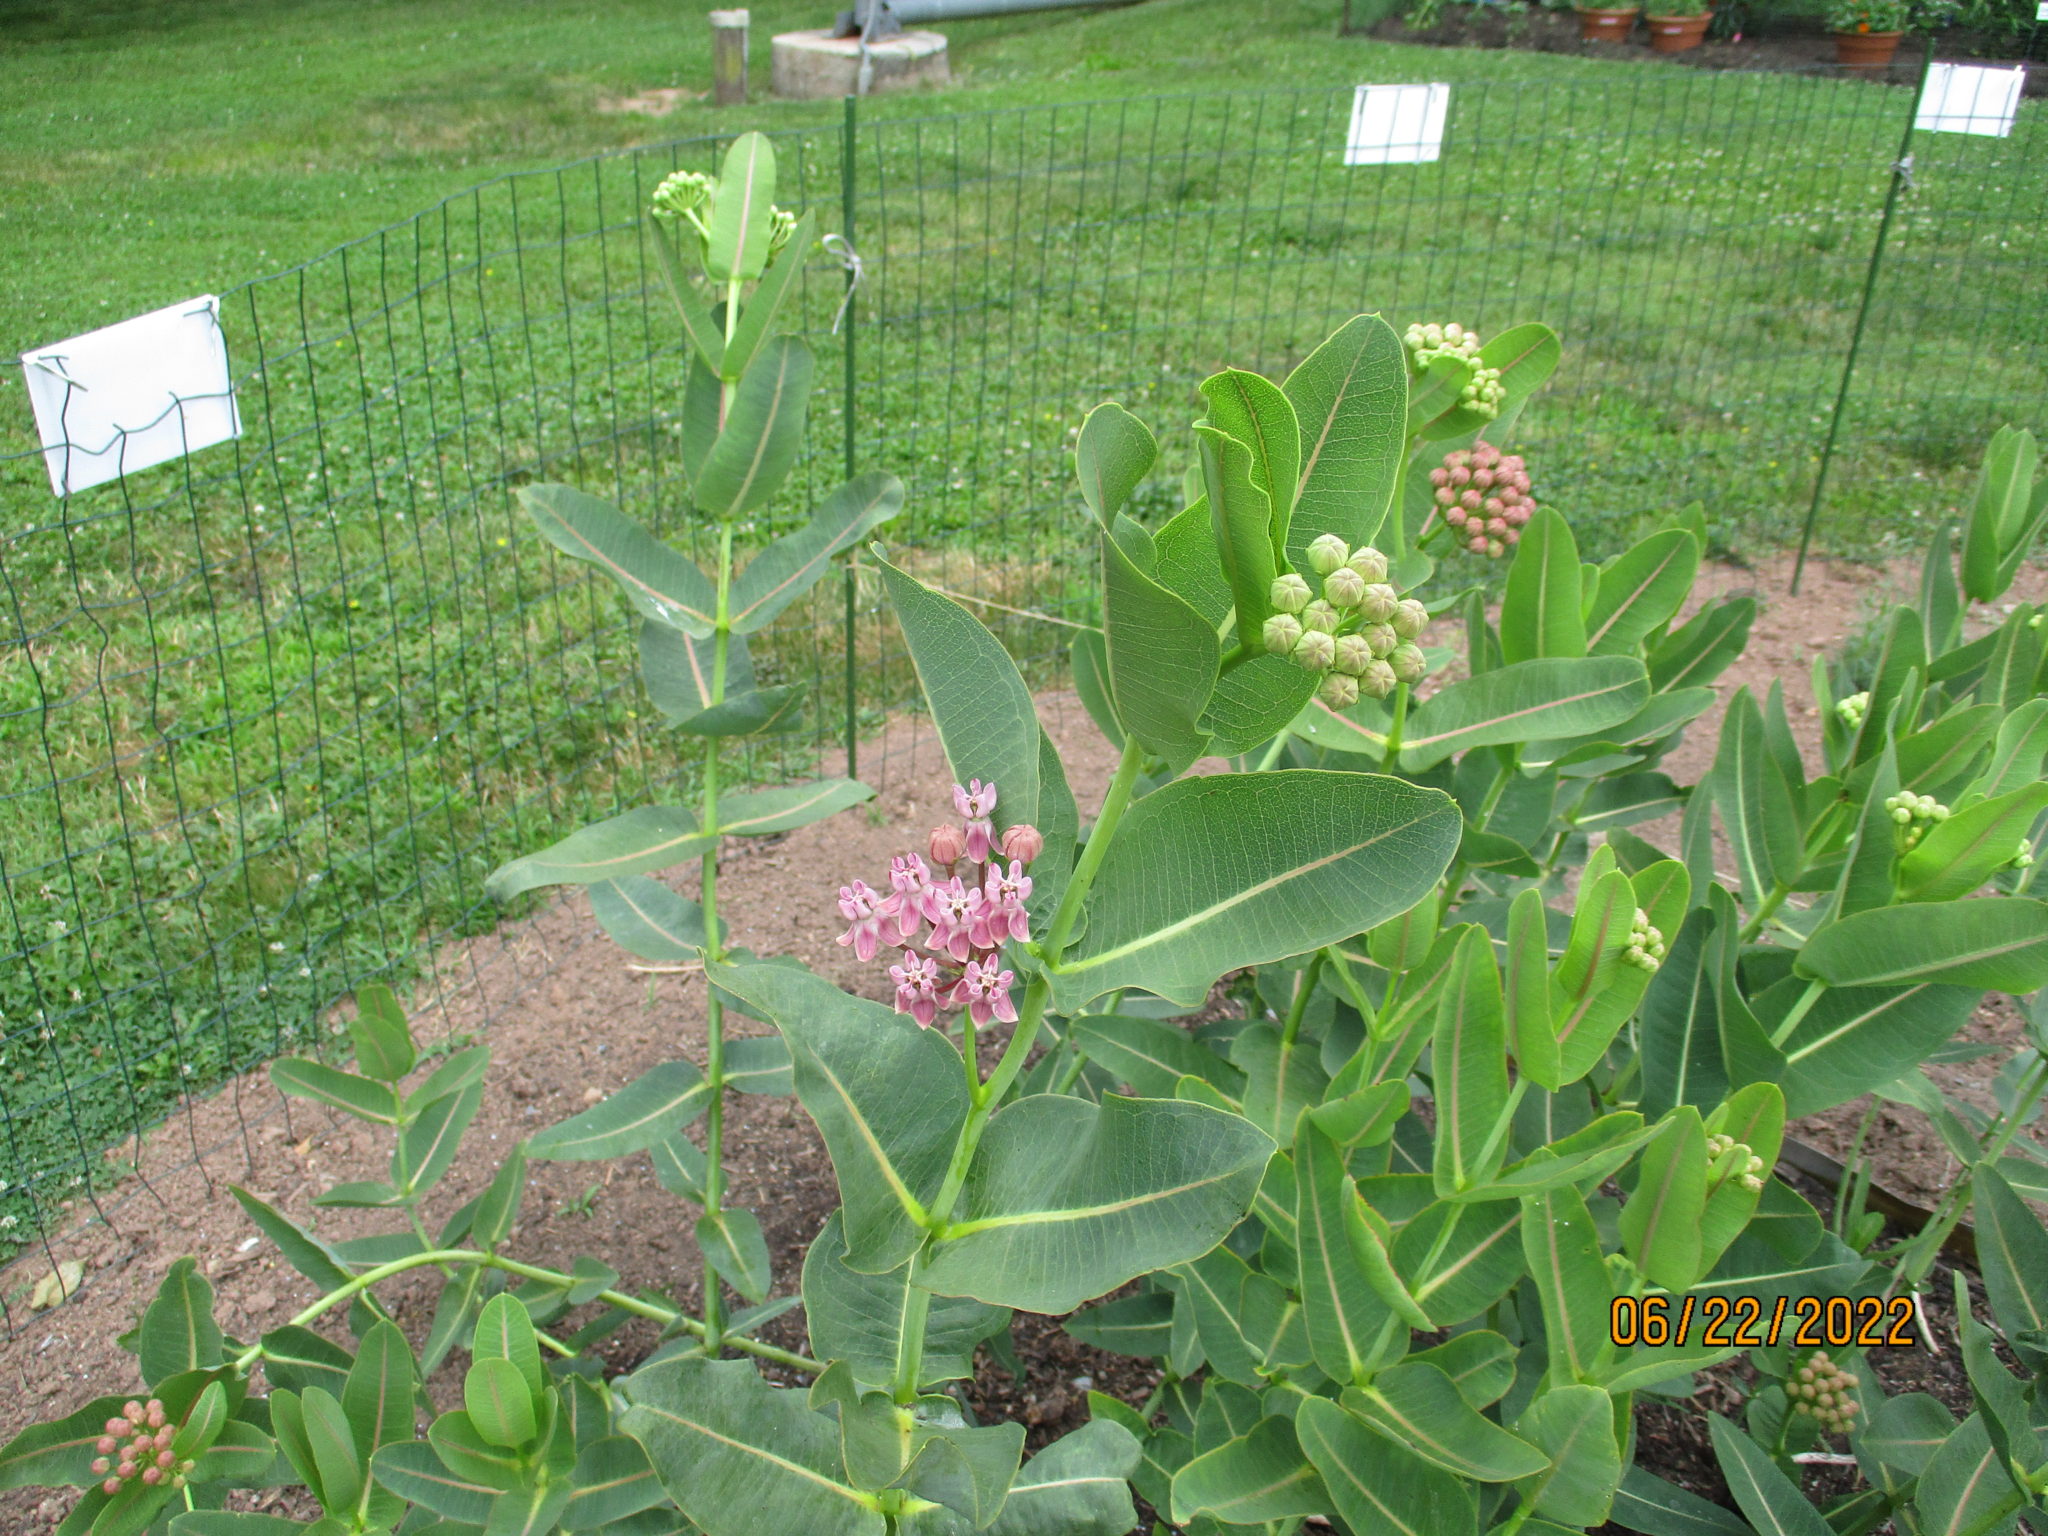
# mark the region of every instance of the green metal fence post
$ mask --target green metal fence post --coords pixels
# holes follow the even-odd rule
[[[850,551],[843,571],[844,593],[844,619],[843,623],[846,777],[857,777],[856,624],[856,553]],[[858,266],[849,261],[845,275],[843,413],[845,472],[849,481],[856,472],[855,430],[856,390],[855,342],[857,313],[853,298],[859,275]],[[857,96],[844,97],[842,165],[842,232],[848,252],[855,251]]]
[[[1802,530],[1789,594],[1797,596],[1837,439],[1891,224],[1901,188],[1910,185],[1912,134],[1932,60],[1933,40],[1931,32],[1925,39],[1920,77],[1909,101],[1906,121],[1869,259],[1856,318],[1824,444],[1811,499]]]

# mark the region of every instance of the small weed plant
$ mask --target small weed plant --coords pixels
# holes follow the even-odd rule
[[[722,794],[719,743],[788,725],[803,699],[755,684],[746,642],[900,506],[897,483],[867,475],[824,497],[810,525],[736,563],[734,523],[776,490],[798,454],[812,357],[774,324],[815,230],[776,210],[769,145],[738,139],[720,177],[675,176],[655,196],[665,270],[692,349],[682,411],[691,504],[720,534],[708,573],[597,499],[557,484],[522,493],[542,535],[609,574],[638,614],[648,695],[705,753],[699,801],[628,810],[498,870],[496,893],[580,884],[607,932],[639,957],[705,968],[710,998],[705,1060],[674,1060],[514,1150],[479,1197],[434,1229],[422,1209],[478,1108],[488,1047],[471,1045],[425,1070],[394,997],[365,988],[352,1025],[355,1069],[281,1060],[277,1084],[390,1131],[391,1176],[322,1195],[402,1220],[388,1235],[331,1244],[244,1192],[249,1217],[320,1293],[290,1324],[248,1341],[224,1336],[195,1265],[175,1264],[132,1336],[141,1385],[24,1432],[0,1454],[0,1485],[83,1485],[64,1533],[224,1536],[513,1533],[1121,1536],[1149,1504],[1157,1530],[1535,1535],[1615,1524],[1655,1536],[1748,1528],[1635,1463],[1635,1402],[1690,1397],[1702,1372],[1747,1352],[1759,1378],[1739,1420],[1713,1416],[1712,1445],[1752,1527],[1811,1536],[1899,1527],[1986,1536],[2048,1509],[2048,1230],[2027,1204],[2048,1171],[2016,1136],[2048,1084],[2048,904],[2032,894],[2048,790],[2048,634],[2029,605],[1969,637],[1964,602],[2001,599],[2048,516],[2030,437],[1998,432],[1964,529],[1936,533],[1916,602],[1891,610],[1865,688],[1816,668],[1819,772],[1800,753],[1782,687],[1729,698],[1706,777],[1682,786],[1662,766],[1745,646],[1753,599],[1687,604],[1706,538],[1699,508],[1596,567],[1505,443],[1560,351],[1541,324],[1481,340],[1458,326],[1353,318],[1280,382],[1229,369],[1206,381],[1177,513],[1144,523],[1162,475],[1153,430],[1115,403],[1086,418],[1074,460],[1098,561],[1100,623],[1072,644],[1074,686],[1119,759],[1106,793],[1085,819],[1014,661],[973,615],[872,548],[951,768],[956,819],[837,892],[843,945],[894,983],[893,1007],[741,946],[719,918],[721,840],[792,830],[869,799],[851,780]],[[532,1161],[645,1156],[688,1211],[705,1264],[701,1317],[587,1257],[558,1272],[506,1253]],[[1918,1238],[1885,1251],[1854,1198],[1825,1216],[1774,1174],[1787,1120],[1876,1093],[1926,1106],[1968,1171]],[[1092,1393],[1090,1421],[1026,1459],[1024,1424],[978,1422],[958,1385],[1018,1311],[1058,1314],[1079,1341],[1155,1361],[1159,1386],[1140,1406]],[[722,1126],[730,1092],[795,1094],[829,1150],[841,1199],[781,1297],[758,1221],[727,1198]],[[1959,1309],[1973,1405],[1963,1420],[1923,1393],[1886,1398],[1864,1352],[1907,1335],[1942,1238],[1974,1209],[1992,1320]],[[2029,1046],[2001,1078],[1999,1114],[1957,1111],[1922,1074],[1990,991],[2031,998]],[[418,1353],[378,1300],[382,1282],[427,1269],[443,1282]],[[658,1322],[663,1340],[634,1370],[606,1380],[589,1346],[632,1317]],[[1800,1491],[1797,1456],[1846,1444],[1861,1478],[1823,1509]],[[227,1509],[231,1490],[296,1483],[320,1503],[312,1525]],[[801,1304],[810,1355],[762,1342],[762,1322]],[[459,1401],[432,1402],[421,1384],[458,1350],[468,1355]],[[773,1037],[727,1040],[729,1011],[773,1023]],[[700,859],[695,900],[655,874]]]

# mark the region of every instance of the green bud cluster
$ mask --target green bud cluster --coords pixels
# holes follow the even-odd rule
[[[1426,674],[1426,662],[1416,640],[1428,622],[1427,609],[1418,601],[1403,597],[1388,581],[1388,561],[1380,551],[1369,546],[1352,551],[1337,535],[1322,534],[1309,545],[1304,562],[1321,584],[1320,597],[1308,578],[1291,571],[1274,578],[1268,596],[1275,611],[1263,624],[1262,642],[1269,653],[1288,657],[1323,679],[1318,695],[1333,708],[1346,708],[1362,696],[1384,698],[1400,683],[1416,683]]]
[[[1753,1193],[1761,1193],[1766,1169],[1763,1161],[1748,1145],[1722,1133],[1708,1135],[1707,1148],[1710,1167],[1727,1162],[1724,1177],[1732,1174],[1743,1188]]]
[[[1666,946],[1661,931],[1651,925],[1648,913],[1639,907],[1634,913],[1628,943],[1623,958],[1625,964],[1652,973],[1657,970],[1666,954]]]
[[[1412,371],[1419,376],[1436,357],[1453,357],[1468,364],[1469,374],[1460,396],[1460,405],[1491,419],[1496,418],[1506,394],[1500,369],[1482,365],[1479,361],[1481,345],[1477,332],[1454,322],[1449,324],[1423,323],[1411,324],[1402,336]]]
[[[1870,700],[1870,692],[1864,691],[1843,698],[1835,704],[1837,718],[1852,731],[1861,728]]]
[[[718,191],[718,180],[706,172],[673,172],[659,183],[651,199],[650,211],[658,220],[687,223],[702,242],[708,242],[711,222],[714,216]],[[770,205],[769,249],[771,256],[784,248],[792,237],[798,221],[794,212]]]
[[[1936,801],[1931,795],[1917,795],[1909,791],[1888,797],[1883,804],[1891,819],[1901,830],[1901,851],[1915,848],[1931,825],[1947,820],[1950,808]]]
[[[1795,1414],[1812,1418],[1826,1432],[1849,1432],[1860,1406],[1852,1394],[1860,1378],[1837,1367],[1825,1351],[1817,1351],[1786,1382],[1786,1391]]]
[[[2021,839],[2010,866],[2018,871],[2030,868],[2035,861],[2032,845],[2025,839]]]

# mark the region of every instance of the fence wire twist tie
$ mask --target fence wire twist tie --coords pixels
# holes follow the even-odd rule
[[[1901,181],[1903,189],[1907,191],[1913,190],[1913,172],[1914,156],[1910,151],[1892,165],[1892,171]]]
[[[837,334],[856,291],[864,277],[864,268],[862,259],[852,244],[843,234],[835,232],[824,236],[821,243],[827,254],[835,258],[851,276],[830,333]]]

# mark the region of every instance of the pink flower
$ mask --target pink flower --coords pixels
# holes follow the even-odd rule
[[[976,863],[987,860],[993,827],[990,818],[997,801],[997,789],[993,782],[984,785],[979,779],[974,779],[966,789],[956,783],[953,793],[956,810],[965,820],[966,849],[967,857]]]
[[[852,927],[836,941],[842,946],[851,945],[858,959],[864,962],[873,959],[879,943],[883,899],[862,881],[856,879],[850,887],[841,887],[839,895],[839,905],[843,915],[850,921]]]
[[[928,1028],[934,1024],[938,1003],[936,987],[938,969],[937,962],[906,949],[903,954],[903,964],[889,967],[889,973],[896,984],[896,1010],[910,1014],[922,1026]]]
[[[931,895],[933,888],[929,870],[922,859],[913,853],[892,858],[890,878],[892,890],[878,908],[880,915],[896,919],[900,940],[909,943],[923,921],[931,917]]]
[[[944,884],[934,887],[932,903],[933,931],[925,946],[934,952],[946,952],[959,961],[966,961],[973,947],[974,935],[985,899],[981,888],[968,886],[957,876]]]
[[[991,861],[985,877],[984,901],[973,936],[974,947],[982,949],[999,949],[1006,939],[1027,940],[1029,936],[1025,903],[1031,892],[1033,880],[1023,873],[1023,862],[1012,862],[1006,875],[1000,861]]]
[[[1018,823],[1005,831],[1001,843],[1001,849],[1006,857],[1028,864],[1037,858],[1044,849],[1044,836],[1030,823]]]
[[[928,843],[928,850],[933,866],[949,867],[964,855],[967,845],[966,834],[957,827],[948,824],[932,828]]]
[[[992,1018],[1005,1022],[1016,1022],[1018,1016],[1008,992],[1016,977],[1008,970],[996,971],[997,961],[992,957],[986,964],[970,960],[961,981],[953,988],[949,1003],[956,1006],[965,1001],[975,1026],[986,1026]]]

